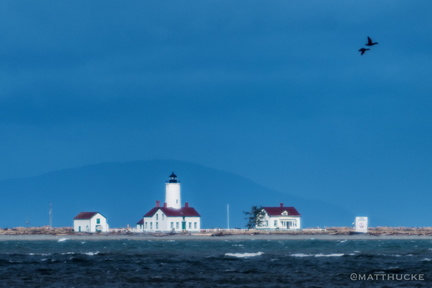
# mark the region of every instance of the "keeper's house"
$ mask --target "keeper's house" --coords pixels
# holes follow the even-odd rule
[[[260,225],[255,228],[260,229],[275,229],[286,230],[301,229],[301,216],[297,210],[293,207],[284,207],[282,202],[279,207],[262,207],[263,214],[264,214]]]
[[[98,212],[82,212],[75,216],[74,219],[74,231],[77,232],[86,232],[90,233],[103,232],[109,232],[109,226],[107,222],[107,219],[103,215]]]
[[[166,182],[165,201],[162,207],[160,205],[160,201],[156,201],[156,206],[146,213],[143,217],[137,224],[137,231],[142,232],[180,232],[184,231],[195,232],[199,232],[201,227],[201,218],[198,212],[186,202],[183,208],[181,205],[181,197],[180,184],[176,176],[173,172],[169,177],[171,178]]]

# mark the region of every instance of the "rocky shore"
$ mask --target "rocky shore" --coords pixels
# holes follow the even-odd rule
[[[432,238],[432,227],[373,227],[369,228],[369,233],[365,234],[357,234],[351,227],[337,227],[315,228],[290,231],[270,231],[250,229],[211,229],[203,230],[199,233],[177,233],[173,234],[163,233],[135,233],[128,229],[115,229],[109,233],[75,233],[71,227],[63,227],[57,228],[45,226],[43,227],[21,227],[0,229],[0,240],[11,239],[43,239],[60,239],[64,238],[71,239],[79,238],[96,239],[136,239],[136,240],[149,238],[154,239],[165,239],[169,238],[182,239],[199,239],[220,238],[245,239],[254,236],[261,239],[334,239],[342,238],[357,239],[391,238],[400,239],[411,238],[421,236],[424,238]]]

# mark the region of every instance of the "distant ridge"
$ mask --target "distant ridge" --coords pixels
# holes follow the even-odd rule
[[[202,215],[202,228],[227,227],[226,210],[227,203],[230,207],[230,227],[244,228],[245,223],[243,211],[248,211],[252,205],[277,206],[282,202],[287,206],[295,206],[302,215],[304,227],[349,226],[354,216],[340,207],[320,201],[308,200],[286,193],[287,191],[278,192],[260,185],[245,177],[187,162],[172,160],[149,160],[143,161],[104,163],[56,171],[33,177],[12,179],[0,181],[0,192],[3,196],[0,212],[0,227],[35,226],[48,225],[49,202],[53,202],[53,227],[72,226],[73,217],[81,211],[99,211],[107,217],[111,227],[124,227],[128,224],[132,226],[150,209],[154,206],[156,200],[164,200],[165,181],[173,170],[182,184],[182,202],[188,202]]]

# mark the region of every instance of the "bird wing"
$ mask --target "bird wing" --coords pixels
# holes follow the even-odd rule
[[[368,37],[368,44],[371,44],[372,42],[372,40],[368,35],[367,39]]]

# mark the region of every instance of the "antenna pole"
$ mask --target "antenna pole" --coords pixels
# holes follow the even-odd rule
[[[52,229],[53,212],[53,206],[51,201],[49,204],[49,229]]]
[[[229,216],[229,204],[227,204],[227,229],[230,229]]]

